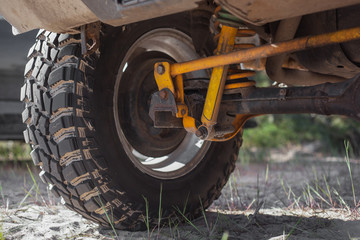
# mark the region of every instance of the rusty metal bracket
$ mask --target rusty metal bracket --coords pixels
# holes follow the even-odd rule
[[[156,112],[169,112],[174,116],[176,116],[177,111],[177,107],[174,95],[173,94],[169,89],[165,88],[160,91],[153,94],[151,100],[150,106],[149,113],[150,118],[155,122],[156,122]]]
[[[100,45],[100,38],[101,22],[95,22],[89,24],[83,25],[80,27],[81,43],[81,50],[83,55],[90,55],[98,50],[98,49]]]
[[[170,64],[167,62],[162,62],[160,63],[156,63],[154,67],[154,73],[156,82],[158,86],[159,92],[154,94],[151,99],[150,116],[154,122],[154,126],[160,128],[166,127],[171,128],[177,128],[180,126],[185,128],[189,132],[195,133],[197,129],[195,123],[195,119],[189,116],[188,111],[189,113],[188,107],[185,102],[184,87],[183,79],[182,75],[176,76],[175,81],[172,80],[170,73]],[[156,112],[171,112],[173,116],[171,116],[168,114],[156,114]]]

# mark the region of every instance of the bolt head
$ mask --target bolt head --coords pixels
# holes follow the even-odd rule
[[[195,132],[195,135],[199,138],[201,138],[203,134],[199,129]]]
[[[181,115],[184,116],[186,114],[186,110],[184,109],[181,110]]]
[[[161,75],[165,73],[165,69],[164,65],[160,64],[157,66],[157,73]]]
[[[199,127],[195,133],[196,136],[201,139],[205,139],[207,136],[208,132],[206,128],[207,127],[202,126],[200,127]]]
[[[163,99],[167,99],[168,95],[167,91],[165,90],[161,90],[159,93],[160,98]]]

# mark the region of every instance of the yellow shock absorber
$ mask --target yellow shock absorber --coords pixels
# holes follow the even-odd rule
[[[199,129],[197,135],[206,139],[212,138],[213,126],[216,124],[220,105],[227,77],[228,65],[213,68],[212,74],[210,80],[205,102],[203,111],[201,119],[202,125]],[[224,26],[221,29],[216,55],[219,55],[223,53],[227,53],[232,51],[235,44],[235,40],[237,33],[238,29],[234,27]]]
[[[248,80],[248,77],[252,77],[256,74],[255,71],[239,69],[240,65],[238,63],[235,67],[228,69],[227,81],[224,89],[226,94],[226,90],[232,90],[242,88],[255,86],[256,82],[252,80]],[[220,137],[214,137],[211,141],[219,142],[226,141],[232,138],[238,134],[241,130],[246,121],[255,115],[245,115],[237,114],[232,124],[234,128],[234,132],[225,135]],[[255,36],[256,32],[252,30],[248,29],[239,29],[236,34],[237,39],[242,38],[246,38]],[[241,50],[255,47],[255,44],[245,43],[235,43],[233,50]]]

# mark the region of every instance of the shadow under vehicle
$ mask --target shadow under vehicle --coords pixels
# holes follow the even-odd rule
[[[34,45],[30,48],[24,73],[25,79],[20,91],[20,98],[25,104],[21,119],[28,126],[23,134],[26,142],[32,146],[31,159],[42,169],[40,176],[67,207],[102,225],[111,225],[121,229],[139,230],[158,223],[160,211],[162,221],[167,222],[180,214],[189,218],[196,217],[217,198],[233,170],[242,141],[241,135],[244,124],[250,119],[263,114],[308,113],[344,115],[359,120],[360,114],[359,75],[360,1],[311,0],[253,0],[201,1],[149,0],[142,1],[108,0],[38,1],[16,0],[12,1],[0,0],[0,12],[13,26],[13,32],[20,33],[39,28]],[[256,70],[265,70],[274,83],[272,87],[260,88],[253,78]]]

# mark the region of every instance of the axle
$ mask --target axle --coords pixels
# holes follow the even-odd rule
[[[358,93],[360,89],[360,74],[355,77],[342,83],[327,83],[309,87],[272,88],[257,88],[255,87],[239,89],[240,97],[234,97],[228,98],[224,97],[222,104],[229,106],[233,109],[233,114],[252,114],[256,115],[269,114],[283,114],[306,113],[313,113],[325,115],[344,115],[355,119],[360,120],[360,96]]]

